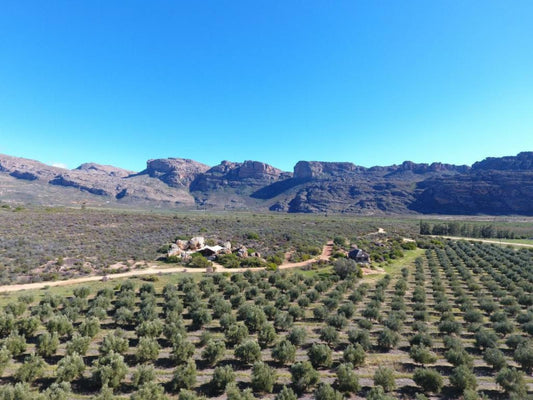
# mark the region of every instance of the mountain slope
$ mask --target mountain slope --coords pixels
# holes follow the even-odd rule
[[[146,169],[138,173],[111,166],[86,163],[72,170],[57,168],[35,161],[0,154],[0,201],[66,205],[83,203],[97,205],[179,208],[193,208],[229,210],[266,210],[294,213],[349,213],[372,214],[397,213],[466,214],[508,214],[533,215],[533,152],[524,152],[514,156],[496,158],[491,157],[473,164],[472,167],[438,163],[420,164],[407,161],[399,165],[367,168],[344,162],[301,161],[296,164],[292,173],[282,171],[270,165],[256,161],[233,162],[224,161],[213,168],[190,159],[176,158],[148,160]]]

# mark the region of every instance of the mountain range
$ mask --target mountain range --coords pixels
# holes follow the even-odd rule
[[[87,163],[71,170],[50,166],[37,161],[0,154],[0,201],[6,203],[21,203],[47,205],[132,207],[180,209],[275,211],[293,213],[403,214],[411,213],[473,215],[477,214],[500,215],[533,215],[533,152],[522,152],[515,156],[491,157],[470,166],[438,163],[424,164],[406,161],[399,165],[367,168],[346,162],[299,161],[291,172],[283,171],[263,162],[253,161],[236,162],[224,161],[213,167],[188,159],[178,158],[156,159],[147,161],[146,169],[140,172],[130,171],[112,166]]]

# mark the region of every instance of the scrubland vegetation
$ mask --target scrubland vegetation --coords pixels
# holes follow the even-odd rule
[[[234,246],[241,244],[260,253],[264,259],[275,261],[292,249],[291,262],[311,257],[313,252],[321,249],[326,242],[336,236],[341,236],[351,242],[382,227],[398,236],[411,235],[417,231],[418,227],[415,221],[396,222],[351,217],[262,214],[219,214],[185,213],[181,214],[60,209],[23,209],[16,211],[0,208],[1,231],[0,238],[0,284],[32,282],[63,279],[95,273],[112,273],[118,270],[109,267],[119,262],[131,267],[137,262],[143,263],[155,260],[168,242],[180,238],[189,239],[194,236],[204,236],[209,241],[230,241]]]

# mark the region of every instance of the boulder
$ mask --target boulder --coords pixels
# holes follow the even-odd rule
[[[201,236],[197,236],[199,237],[194,237],[190,239],[188,243],[189,247],[189,249],[193,250],[197,250],[204,247],[205,245],[205,238]]]
[[[188,248],[188,241],[182,240],[177,240],[176,243],[177,247],[178,247],[183,250],[187,250]]]
[[[246,247],[245,246],[241,246],[237,249],[236,253],[238,257],[243,258],[247,258],[248,256],[248,251]]]
[[[171,248],[168,252],[168,256],[175,256],[182,257],[184,250],[183,250],[176,245],[174,243]]]

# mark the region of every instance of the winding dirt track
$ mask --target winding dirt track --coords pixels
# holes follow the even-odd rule
[[[484,239],[464,237],[447,236],[429,235],[429,236],[438,238],[439,237],[447,239],[459,240],[474,241],[486,243],[505,245],[515,246],[520,247],[533,248],[533,244],[510,242],[503,241],[491,239]]]
[[[39,282],[33,283],[8,285],[0,286],[0,293],[24,290],[41,289],[45,287],[52,287],[73,285],[87,282],[102,281],[105,277],[101,275],[96,275],[57,281]],[[149,268],[107,275],[106,279],[117,279],[137,276],[166,274],[183,272],[190,273],[204,273],[206,269],[200,268],[189,268],[183,267],[161,268],[152,264]],[[333,241],[329,241],[323,248],[322,253],[319,257],[301,262],[295,263],[291,263],[287,261],[280,265],[278,269],[284,269],[302,267],[309,265],[319,260],[328,260],[332,253],[333,245]],[[216,272],[243,272],[247,270],[261,270],[264,268],[233,268],[229,269],[219,264],[213,263]]]

